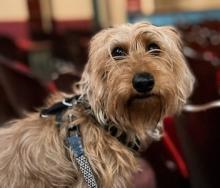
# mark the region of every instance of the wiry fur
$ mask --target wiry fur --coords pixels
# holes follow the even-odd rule
[[[96,175],[99,187],[110,188],[128,188],[131,184],[131,177],[134,172],[138,170],[137,160],[135,154],[111,136],[99,126],[95,125],[96,123],[105,124],[109,121],[113,122],[119,129],[127,132],[131,141],[136,135],[141,141],[143,146],[149,144],[150,138],[146,131],[154,129],[164,116],[179,112],[185,103],[187,98],[192,92],[194,79],[184,60],[181,50],[181,41],[176,30],[171,27],[158,27],[144,23],[130,25],[129,24],[101,31],[92,39],[89,57],[89,61],[86,67],[81,80],[77,85],[78,89],[77,94],[83,95],[88,101],[96,117],[95,122],[85,111],[84,106],[79,106],[66,113],[72,113],[75,117],[73,124],[80,124],[80,129],[82,136],[86,154]],[[38,113],[33,113],[27,115],[22,119],[9,122],[0,129],[0,188],[26,188],[73,187],[80,188],[86,187],[84,181],[70,152],[65,146],[64,141],[66,137],[67,123],[63,124],[59,130],[55,125],[55,120],[53,116],[46,119],[40,118]],[[142,99],[137,98],[140,94],[135,91],[132,86],[132,79],[135,74],[141,72],[149,72],[155,77],[155,85],[152,91],[154,95],[148,98]],[[127,49],[128,55],[123,60],[114,60],[111,55],[111,50],[117,46],[122,46]],[[150,52],[146,52],[146,45],[152,42],[157,43],[160,47],[161,51],[159,56],[152,56]],[[62,96],[58,94],[50,99],[48,105],[53,103],[58,100],[62,100]]]

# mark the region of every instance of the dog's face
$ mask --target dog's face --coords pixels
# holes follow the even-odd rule
[[[117,124],[124,126],[146,125],[159,121],[166,115],[172,114],[179,111],[192,91],[194,79],[186,64],[183,56],[181,52],[181,41],[177,32],[173,27],[158,27],[144,23],[130,25],[124,25],[117,27],[104,30],[99,33],[92,39],[91,44],[89,60],[81,80],[81,91],[86,94],[91,105],[99,121],[104,123],[106,119],[110,119]]]

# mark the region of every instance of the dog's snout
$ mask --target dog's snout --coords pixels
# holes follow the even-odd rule
[[[134,76],[132,82],[133,86],[135,90],[141,93],[145,93],[149,92],[153,89],[155,81],[154,82],[154,77],[150,73],[142,72],[144,73],[139,73]]]

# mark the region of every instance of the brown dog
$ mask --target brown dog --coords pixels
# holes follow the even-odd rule
[[[153,139],[159,136],[160,123],[164,116],[179,112],[182,108],[192,91],[194,79],[185,62],[181,49],[181,40],[176,30],[171,27],[157,27],[144,22],[132,25],[128,24],[104,30],[99,33],[92,39],[88,63],[83,73],[81,81],[77,85],[77,97],[66,102],[71,107],[61,110],[54,103],[64,98],[58,94],[49,99],[48,105],[52,105],[52,111],[59,111],[53,115],[43,119],[38,113],[27,114],[25,118],[8,123],[0,129],[0,188],[25,188],[74,187],[79,188],[88,186],[79,167],[73,150],[65,143],[70,131],[76,124],[80,130],[77,130],[83,143],[84,154],[87,158],[92,170],[98,186],[102,188],[126,188],[131,186],[131,175],[138,170],[137,159],[135,150],[140,150],[148,145]],[[47,116],[51,111],[47,111],[43,116]]]

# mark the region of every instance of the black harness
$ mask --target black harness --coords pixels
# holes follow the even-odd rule
[[[76,105],[82,105],[85,109],[85,110],[89,115],[93,117],[94,120],[96,120],[95,116],[92,111],[91,108],[85,100],[84,98],[80,98],[78,95],[70,98],[65,98],[63,101],[55,103],[55,104],[50,107],[46,109],[43,109],[40,114],[41,117],[47,117],[50,115],[55,115],[56,117],[57,126],[59,127],[61,125],[62,119],[63,114],[67,109],[72,108]],[[140,142],[138,138],[135,139],[135,142],[128,142],[128,137],[126,133],[126,132],[120,130],[120,132],[118,129],[114,124],[109,121],[106,125],[101,125],[96,121],[97,122],[96,125],[102,128],[106,131],[112,136],[116,138],[122,144],[134,151],[139,151],[140,147]]]
[[[67,146],[73,154],[75,159],[84,178],[89,188],[98,188],[94,173],[84,152],[84,149],[82,140],[80,132],[80,127],[79,125],[75,125],[69,124],[68,129],[66,140],[66,144]],[[74,96],[74,97],[64,99],[62,102],[58,102],[54,104],[50,107],[42,110],[40,114],[40,117],[45,118],[49,116],[54,115],[56,119],[56,125],[59,129],[62,124],[64,120],[63,119],[63,114],[70,108],[72,108],[77,105],[80,105],[84,107],[86,112],[96,120],[94,115],[90,106],[83,97],[78,96]],[[138,151],[140,148],[140,143],[138,139],[137,138],[135,142],[127,142],[128,138],[126,132],[121,131],[119,132],[118,128],[111,123],[109,121],[109,123],[105,125],[100,125],[97,121],[96,125],[101,127],[105,130],[112,136],[116,138],[121,143],[129,148],[134,151]],[[69,121],[70,123],[72,122],[74,118],[72,114],[68,114]]]

